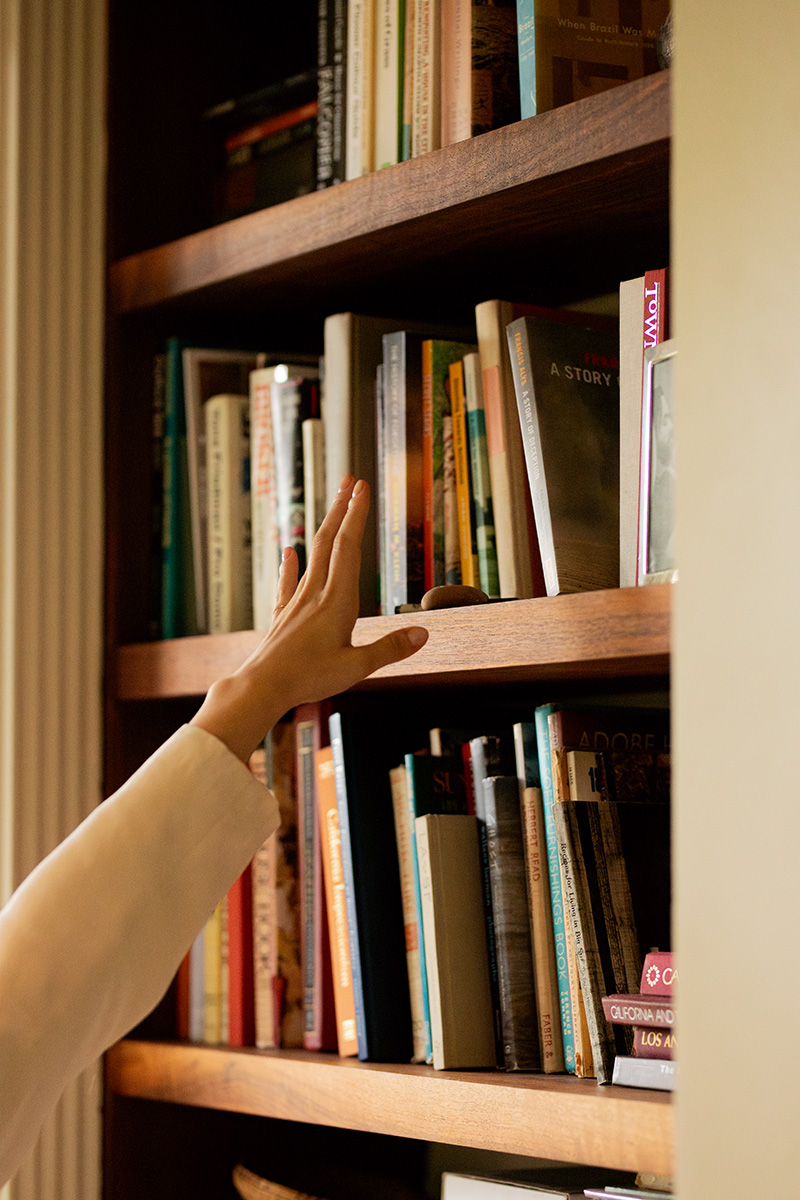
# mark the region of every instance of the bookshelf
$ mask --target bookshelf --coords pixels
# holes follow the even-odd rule
[[[411,313],[455,321],[468,319],[476,302],[493,295],[532,296],[548,304],[607,291],[669,255],[670,78],[663,73],[349,183],[205,229],[187,200],[196,182],[189,153],[172,163],[168,148],[188,125],[189,101],[176,83],[189,76],[201,31],[180,47],[181,5],[168,6],[176,86],[154,88],[175,118],[163,128],[157,99],[133,102],[127,38],[133,36],[143,74],[167,56],[133,28],[133,5],[111,5],[110,236],[108,339],[106,786],[110,791],[189,714],[213,679],[239,663],[257,641],[254,633],[147,642],[148,472],[152,354],[167,334],[226,335],[306,350],[320,348],[324,315],[336,311]],[[163,1182],[148,1185],[150,1196],[214,1196],[212,1158],[285,1124],[387,1137],[399,1147],[428,1142],[632,1170],[672,1173],[673,1105],[661,1094],[606,1087],[568,1077],[504,1076],[341,1061],[334,1056],[216,1049],[171,1042],[168,1005],[140,1032],[106,1056],[106,1195],[121,1200],[139,1195],[132,1163],[157,1165]],[[388,668],[359,688],[350,703],[401,702],[404,695],[492,698],[509,692],[551,698],[547,689],[592,685],[667,688],[669,680],[671,588],[654,587],[425,614],[432,636],[424,657]],[[165,193],[154,199],[126,180],[149,162],[165,172]],[[355,637],[370,640],[402,618],[370,618],[359,621]],[[157,1120],[171,1130],[171,1163],[159,1161]],[[189,1158],[210,1165],[192,1184],[182,1173]],[[285,31],[292,46],[302,19]]]

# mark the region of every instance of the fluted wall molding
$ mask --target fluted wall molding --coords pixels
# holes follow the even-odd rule
[[[106,0],[0,0],[0,899],[4,900],[32,868],[101,798],[103,477],[102,374],[103,355]],[[96,1200],[100,1193],[100,1074],[95,1067],[69,1089],[31,1158],[1,1196],[5,1200]]]

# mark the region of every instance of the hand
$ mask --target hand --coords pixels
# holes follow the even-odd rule
[[[245,762],[280,717],[300,703],[323,699],[346,690],[381,667],[409,656],[427,642],[428,632],[419,625],[399,629],[367,645],[353,647],[351,639],[358,612],[361,546],[369,505],[369,487],[363,480],[355,483],[347,476],[315,537],[306,572],[298,584],[298,559],[293,549],[284,550],[275,613],[270,631],[253,653],[234,674],[214,684],[192,722],[215,734]]]

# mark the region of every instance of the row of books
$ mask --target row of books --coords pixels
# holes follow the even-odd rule
[[[279,799],[283,823],[210,921],[184,966],[182,1032],[199,1040],[329,1050],[371,1061],[430,1062],[435,1068],[492,1067],[513,1071],[570,1072],[610,1082],[616,1055],[632,1051],[629,1032],[604,1016],[604,999],[637,991],[647,950],[669,943],[669,744],[667,712],[657,705],[577,702],[537,706],[528,720],[509,722],[498,713],[490,731],[389,721],[378,713],[330,711],[327,704],[304,706],[272,734],[269,768],[261,751],[253,769],[265,771]],[[250,934],[241,913],[249,898]],[[246,1002],[249,1024],[236,1015]]]
[[[615,4],[594,5],[590,18],[583,5],[552,0],[504,0],[491,4],[462,0],[321,0],[319,7],[318,68],[319,72],[317,162],[318,186],[325,187],[460,141],[657,70],[657,36],[669,10],[668,0],[645,0],[626,24]]]
[[[370,482],[375,500],[364,537],[360,614],[391,613],[420,602],[425,591],[446,583],[470,584],[490,598],[519,598],[636,583],[643,354],[667,335],[665,271],[622,283],[620,313],[593,313],[490,300],[476,304],[474,327],[464,329],[417,320],[339,313],[325,319],[323,357],[200,347],[173,338],[155,361],[151,635],[167,637],[269,626],[282,547],[293,545],[304,564],[305,549],[341,478],[349,472]]]

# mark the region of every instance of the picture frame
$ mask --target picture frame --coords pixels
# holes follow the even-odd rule
[[[674,547],[675,521],[674,421],[675,377],[677,346],[674,338],[645,350],[643,378],[640,461],[637,584],[642,585],[675,581],[678,576]]]

